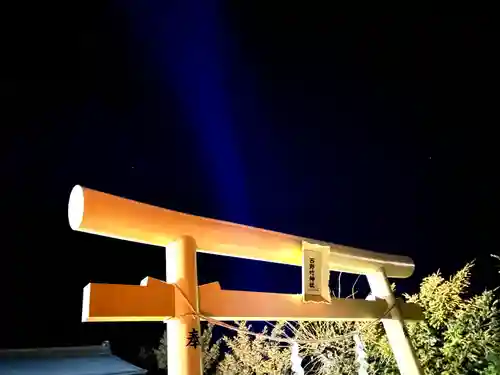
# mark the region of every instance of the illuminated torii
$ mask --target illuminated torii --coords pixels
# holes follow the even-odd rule
[[[232,223],[190,215],[129,200],[76,185],[71,192],[68,208],[69,223],[73,230],[141,243],[166,247],[166,282],[146,277],[139,286],[89,283],[84,289],[82,322],[154,321],[167,321],[168,357],[168,375],[202,375],[201,346],[188,344],[200,331],[200,316],[220,320],[372,320],[381,319],[402,375],[422,374],[417,358],[404,329],[403,320],[422,320],[422,314],[418,305],[396,302],[387,277],[405,278],[413,274],[414,262],[408,257],[384,254],[337,245]],[[217,282],[197,287],[196,251],[214,254],[302,266],[303,272],[303,295],[294,295],[222,290]],[[376,300],[330,299],[328,284],[329,270],[339,271],[366,275]]]

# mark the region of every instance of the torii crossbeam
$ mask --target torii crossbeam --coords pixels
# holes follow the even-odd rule
[[[190,345],[194,335],[200,332],[200,317],[222,320],[382,320],[402,375],[421,374],[420,366],[403,327],[403,320],[422,320],[422,312],[416,304],[397,303],[386,277],[409,277],[413,271],[414,263],[407,257],[383,254],[331,244],[246,226],[189,215],[144,204],[77,186],[71,192],[68,210],[70,226],[74,230],[142,243],[166,247],[166,282],[148,277],[139,285],[89,284],[84,288],[82,322],[167,321],[169,375],[202,375],[201,348],[197,345]],[[303,295],[294,295],[223,290],[217,282],[198,286],[197,280],[196,251],[303,266]],[[348,299],[329,299],[329,293],[325,294],[329,269],[367,275],[375,301]],[[307,303],[307,301],[321,301],[325,303]],[[392,310],[386,317],[388,306]]]
[[[271,320],[306,321],[320,320],[324,321],[335,320],[368,321],[384,318],[387,311],[387,303],[382,300],[371,301],[355,299],[335,299],[330,304],[318,303],[303,303],[302,295],[226,290],[222,290],[218,282],[198,286],[199,309],[202,316],[201,321],[205,317],[223,321],[267,321]],[[129,285],[89,283],[84,289],[84,299],[82,315],[82,322],[118,322],[151,321],[163,322],[167,319],[175,318],[175,304],[179,302],[175,296],[175,286],[154,278],[146,277],[139,286]],[[417,304],[400,304],[404,320],[416,321],[422,318],[421,310]],[[385,319],[394,319],[389,316]]]

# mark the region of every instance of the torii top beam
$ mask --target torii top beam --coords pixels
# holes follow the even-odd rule
[[[361,274],[367,274],[383,267],[388,277],[403,278],[409,277],[414,269],[414,264],[410,257],[378,253],[309,239],[267,230],[186,214],[133,201],[76,185],[72,190],[68,206],[69,223],[73,230],[163,247],[182,236],[187,235],[194,237],[200,252],[300,266],[302,265],[302,241],[330,246],[329,269],[338,271]]]

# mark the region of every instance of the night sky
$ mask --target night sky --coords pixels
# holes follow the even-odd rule
[[[229,7],[218,1],[147,2],[125,1],[47,5],[7,11],[2,34],[1,84],[2,88],[1,183],[2,243],[0,262],[1,299],[0,348],[100,344],[103,340],[132,345],[152,344],[163,330],[162,324],[81,324],[81,290],[89,281],[138,284],[145,275],[165,279],[164,250],[70,231],[67,219],[67,204],[70,190],[75,184],[167,208],[372,250],[411,256],[417,265],[413,278],[398,282],[400,292],[413,292],[422,277],[440,268],[446,274],[457,270],[469,260],[478,259],[473,286],[479,290],[496,284],[497,271],[489,254],[499,251],[493,237],[497,214],[494,181],[499,170],[495,161],[498,91],[497,39],[492,20],[486,17],[342,17],[328,8],[241,5]],[[300,294],[300,268],[199,254],[199,283],[219,280],[224,288]]]

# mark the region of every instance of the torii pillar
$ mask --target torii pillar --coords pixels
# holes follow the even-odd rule
[[[404,319],[401,310],[400,304],[395,297],[383,268],[366,275],[373,295],[377,299],[385,300],[391,309],[389,313],[391,319],[382,319],[382,323],[386,332],[389,343],[392,349],[401,374],[406,375],[422,375],[423,371],[415,351],[411,344],[410,338],[407,333],[404,324]]]
[[[195,240],[188,236],[184,236],[166,246],[166,283],[178,285],[174,292],[175,296],[174,315],[176,319],[167,320],[168,370],[168,375],[177,375],[183,373],[191,375],[203,375],[201,345],[188,346],[187,339],[191,332],[200,332],[200,318],[195,314],[199,313],[199,304],[197,274],[196,257],[197,246]]]

